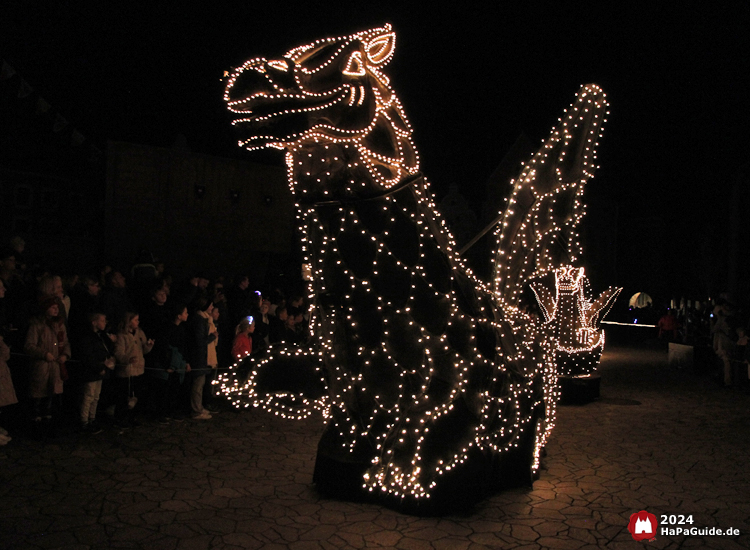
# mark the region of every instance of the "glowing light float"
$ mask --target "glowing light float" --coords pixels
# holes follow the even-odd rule
[[[597,86],[585,86],[543,147],[523,168],[503,218],[492,286],[477,280],[455,252],[455,243],[434,204],[427,181],[422,175],[410,125],[383,69],[394,53],[396,38],[390,24],[348,36],[324,39],[291,50],[278,59],[254,58],[229,74],[224,96],[245,149],[273,148],[285,150],[290,189],[295,197],[304,263],[310,266],[308,281],[312,338],[306,347],[276,345],[261,359],[248,359],[219,381],[223,391],[238,407],[254,405],[288,418],[302,418],[320,410],[327,425],[318,449],[314,480],[321,491],[356,496],[370,495],[415,511],[466,504],[499,486],[533,483],[543,448],[554,425],[556,405],[556,341],[538,320],[518,309],[518,290],[541,274],[570,263],[568,247],[564,264],[559,260],[559,236],[575,227],[582,215],[579,200],[585,183],[595,170],[592,161],[606,110],[605,96]]]
[[[593,301],[591,297],[591,292],[583,268],[564,266],[554,271],[553,285],[547,277],[530,283],[544,316],[544,322],[556,344],[556,360],[558,376],[581,378],[591,376],[595,371],[600,360],[604,345],[605,335],[599,324],[613,304],[622,288],[609,288]]]

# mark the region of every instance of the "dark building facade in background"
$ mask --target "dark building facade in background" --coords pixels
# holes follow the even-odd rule
[[[193,153],[179,147],[169,149],[119,142],[109,142],[107,149],[105,220],[106,229],[104,246],[107,257],[119,265],[131,265],[143,250],[164,261],[171,273],[185,276],[192,270],[199,269],[211,276],[228,273],[249,273],[254,281],[263,282],[269,268],[291,254],[293,249],[294,205],[283,168]]]
[[[13,235],[21,236],[27,243],[27,250],[42,266],[53,265],[61,271],[72,270],[78,265],[87,265],[100,255],[103,240],[104,154],[85,135],[4,59],[0,59],[0,235],[4,246]]]

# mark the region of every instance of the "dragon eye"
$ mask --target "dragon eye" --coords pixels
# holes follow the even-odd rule
[[[392,55],[395,48],[395,33],[388,33],[377,37],[369,42],[366,47],[368,59],[373,64],[380,66],[386,64]]]
[[[349,58],[343,73],[350,76],[361,76],[365,75],[365,70],[361,52],[355,50]]]

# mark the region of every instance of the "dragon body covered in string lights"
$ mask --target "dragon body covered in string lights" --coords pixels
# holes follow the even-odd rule
[[[522,168],[497,233],[496,279],[490,284],[478,280],[457,254],[455,244],[432,199],[426,179],[422,176],[410,125],[384,71],[395,50],[395,32],[389,25],[348,36],[321,40],[291,50],[277,59],[254,58],[229,74],[224,95],[242,146],[250,150],[270,147],[285,150],[289,184],[295,197],[304,260],[312,275],[309,282],[311,340],[305,347],[276,345],[261,359],[250,359],[220,381],[223,390],[237,406],[258,405],[283,416],[300,418],[321,410],[327,425],[319,446],[314,480],[323,491],[368,494],[419,508],[429,503],[468,501],[492,487],[532,482],[543,448],[554,425],[556,402],[556,340],[538,319],[519,308],[521,287],[576,258],[575,229],[583,213],[579,198],[594,169],[595,149],[606,111],[605,96],[597,86],[585,86],[538,153]]]

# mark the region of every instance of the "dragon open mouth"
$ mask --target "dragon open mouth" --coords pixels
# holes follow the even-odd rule
[[[293,141],[300,138],[307,132],[317,127],[322,127],[322,124],[310,125],[311,115],[329,109],[342,102],[346,102],[350,95],[350,89],[343,87],[326,94],[278,94],[272,95],[265,92],[259,92],[248,98],[233,102],[230,107],[237,116],[231,123],[239,129],[245,144],[260,147],[275,143]]]

